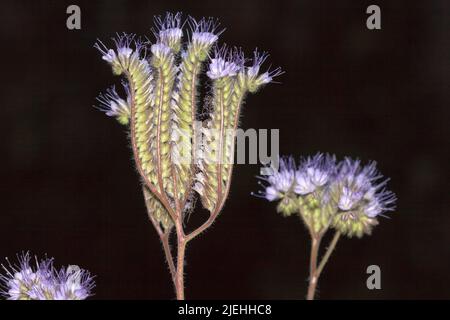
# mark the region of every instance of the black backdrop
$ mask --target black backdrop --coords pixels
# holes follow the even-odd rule
[[[57,264],[78,264],[97,275],[96,299],[172,299],[174,295],[158,238],[147,218],[124,127],[92,108],[98,93],[117,81],[93,47],[96,38],[106,39],[122,31],[151,36],[152,16],[168,11],[182,11],[195,17],[212,16],[219,18],[226,30],[221,39],[227,43],[240,46],[249,54],[256,47],[270,51],[270,62],[286,71],[279,81],[247,99],[242,121],[242,128],[280,128],[280,153],[299,156],[324,151],[378,161],[380,170],[392,179],[389,186],[398,196],[398,208],[389,219],[383,219],[371,237],[341,241],[319,283],[319,297],[323,299],[347,299],[450,298],[450,237],[449,186],[449,85],[450,57],[449,26],[450,4],[446,1],[375,1],[382,9],[382,31],[369,31],[365,26],[365,9],[372,1],[152,1],[8,1],[1,4],[0,21],[2,77],[1,84],[1,183],[0,256],[11,256],[22,250],[55,256]],[[210,230],[190,244],[187,251],[186,292],[188,298],[302,299],[306,292],[309,246],[307,234],[298,218],[285,219],[276,214],[273,204],[250,196],[258,187],[254,177],[259,171],[258,165],[240,165],[236,167],[230,197],[220,217]],[[74,2],[82,8],[82,30],[70,31],[66,28],[66,7]],[[367,265],[378,264],[382,271],[382,290],[368,291],[365,285]],[[190,223],[194,225],[207,216],[199,209],[191,216]]]

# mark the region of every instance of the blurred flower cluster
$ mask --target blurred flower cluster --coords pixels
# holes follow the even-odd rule
[[[378,224],[377,218],[387,211],[393,211],[396,200],[395,194],[386,189],[387,180],[377,171],[375,161],[362,166],[360,161],[347,158],[337,163],[335,155],[318,153],[311,157],[302,158],[297,166],[292,157],[281,158],[279,168],[267,168],[268,176],[259,177],[260,183],[264,188],[257,195],[270,201],[278,201],[277,210],[285,216],[297,214],[301,217],[309,232],[311,240],[310,271],[309,284],[307,296],[308,300],[314,300],[317,284],[320,276],[341,235],[360,238],[365,234],[370,234],[374,226]],[[320,247],[323,237],[330,228],[335,229],[335,233],[322,258],[319,259]]]
[[[52,258],[46,258],[39,261],[35,256],[35,263],[31,264],[31,257],[28,252],[18,255],[18,264],[13,265],[7,259],[8,265],[2,265],[5,274],[0,275],[0,280],[2,287],[1,295],[10,300],[83,300],[90,296],[94,286],[93,276],[87,271],[82,269],[75,265],[69,265],[58,270],[54,267]]]
[[[260,177],[264,182],[264,190],[259,192],[259,195],[270,201],[278,201],[277,210],[285,216],[289,216],[295,213],[299,214],[308,228],[313,233],[322,233],[330,227],[334,228],[341,233],[350,237],[355,236],[360,237],[365,234],[370,234],[372,227],[377,224],[377,217],[383,215],[384,212],[393,210],[396,197],[391,191],[385,189],[388,179],[382,179],[382,175],[378,173],[375,161],[363,166],[360,161],[347,158],[338,163],[335,156],[319,153],[313,156],[305,158],[297,165],[292,157],[281,159],[279,170],[272,170],[272,174],[266,177]]]

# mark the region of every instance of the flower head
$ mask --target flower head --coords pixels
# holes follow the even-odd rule
[[[386,211],[393,211],[396,198],[394,194],[384,188],[388,179],[380,181],[382,175],[378,173],[375,162],[372,162],[365,166],[361,166],[360,161],[346,158],[341,165],[338,177],[338,181],[342,187],[338,203],[339,209],[343,211],[353,210],[358,207],[362,209],[365,214],[370,217],[374,217],[379,215]]]
[[[116,50],[108,48],[104,43],[99,40],[97,42],[94,46],[102,55],[102,59],[108,62],[112,67],[114,73],[118,75],[122,74],[123,70],[129,66],[130,58],[135,51],[131,48],[131,44],[135,42],[134,40],[135,36],[134,34],[128,34],[125,33],[121,34],[117,34],[116,38],[113,38],[114,43],[115,41]],[[136,53],[140,50],[136,49]]]
[[[254,92],[258,90],[261,86],[272,82],[274,77],[281,75],[283,73],[279,67],[271,71],[267,71],[261,74],[259,73],[261,66],[269,55],[265,52],[260,52],[256,49],[254,52],[253,63],[251,67],[247,67],[247,82],[248,88],[250,92]]]
[[[198,21],[191,17],[189,17],[188,22],[192,33],[192,37],[190,43],[194,51],[198,52],[203,60],[207,58],[209,50],[218,39],[219,35],[225,30],[219,28],[219,24],[217,20],[212,18],[203,18]]]
[[[58,273],[58,279],[60,284],[55,292],[55,300],[83,300],[90,296],[90,293],[93,288],[93,284],[92,277],[90,273],[76,265],[70,265],[66,268],[62,268]]]
[[[296,172],[296,184],[294,188],[295,194],[304,195],[314,192],[317,188],[325,186],[335,174],[336,170],[336,161],[335,156],[320,154],[322,153],[317,153],[315,156],[304,159]]]
[[[242,62],[243,57],[240,51],[236,49],[234,50],[229,50],[223,45],[220,49],[216,48],[214,58],[212,58],[207,73],[208,77],[214,80],[219,79],[224,77],[228,77],[235,76],[242,67],[243,61]]]
[[[163,59],[170,55],[171,51],[171,49],[166,45],[162,43],[156,43],[158,44],[153,44],[151,47],[151,51],[153,55],[159,59]]]
[[[130,111],[131,100],[130,102],[131,96],[128,88],[126,85],[125,87],[127,94],[127,100],[122,99],[117,93],[114,86],[106,90],[106,94],[100,94],[97,99],[101,105],[97,108],[104,112],[107,116],[114,117],[122,124],[126,125],[129,121],[130,115],[131,109]]]
[[[257,177],[267,183],[264,187],[264,191],[260,191],[259,195],[269,201],[274,201],[282,198],[289,193],[292,192],[295,182],[295,172],[296,168],[294,160],[292,157],[280,158],[279,169],[276,171],[273,167],[269,176]]]
[[[166,45],[162,43],[156,43],[151,46],[151,52],[153,55],[152,63],[154,67],[159,68],[171,61],[173,58],[172,49]]]
[[[280,200],[277,210],[287,215],[295,211],[300,214],[307,226],[314,232],[326,230],[331,226],[335,228],[340,232],[350,237],[354,236],[361,237],[364,233],[369,234],[371,230],[378,222],[376,218],[385,212],[393,210],[396,199],[395,194],[385,188],[388,179],[382,180],[382,176],[376,169],[376,162],[371,162],[365,166],[361,165],[360,161],[347,158],[337,164],[335,155],[317,153],[316,155],[302,159],[297,167],[291,157],[282,159],[280,165],[280,169],[272,172],[270,176],[261,179],[267,182],[263,191],[259,191],[259,196],[270,201]]]
[[[218,36],[225,30],[218,30],[220,24],[216,19],[212,18],[203,18],[198,21],[191,17],[189,21],[192,32],[192,43],[197,46],[211,46],[218,40]]]
[[[29,252],[18,255],[18,265],[12,265],[8,260],[8,266],[1,265],[6,274],[0,276],[1,285],[3,289],[1,294],[9,300],[82,300],[90,296],[94,285],[93,278],[88,271],[82,269],[77,266],[70,266],[57,271],[53,265],[53,259],[46,258],[40,261],[35,256],[35,265],[30,265],[31,258]]]
[[[359,237],[366,233],[370,233],[371,227],[377,223],[375,218],[387,211],[393,211],[396,198],[395,194],[385,189],[388,179],[382,180],[382,175],[378,173],[375,162],[370,162],[367,166],[362,166],[359,160],[353,160],[347,157],[341,164],[334,185],[331,190],[332,195],[336,202],[338,211],[334,220],[334,226],[343,233],[350,236],[355,235]]]
[[[155,17],[155,21],[156,29],[152,30],[160,42],[171,48],[175,53],[179,52],[181,48],[181,39],[183,35],[181,23],[181,13],[172,14],[172,13],[167,12],[164,18],[160,17]]]

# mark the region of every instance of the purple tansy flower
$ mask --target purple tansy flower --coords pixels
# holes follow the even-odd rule
[[[135,35],[123,33],[124,34],[117,34],[116,38],[113,38],[114,43],[115,41],[116,50],[108,48],[104,43],[99,40],[97,42],[94,46],[102,55],[102,59],[108,62],[113,68],[113,72],[118,75],[122,73],[124,68],[126,69],[129,65],[131,58],[139,55],[139,51],[144,47],[139,41],[134,41]],[[136,46],[136,50],[134,50],[130,47],[133,42]]]
[[[241,52],[237,50],[229,50],[223,45],[220,49],[216,49],[214,58],[212,58],[207,73],[208,77],[214,80],[219,78],[235,76],[242,67],[243,60]]]
[[[131,100],[130,102],[131,97],[126,86],[127,96],[127,100],[122,99],[117,93],[114,86],[110,87],[105,94],[100,94],[97,99],[101,105],[97,108],[104,112],[108,116],[112,117],[116,117],[121,123],[128,122],[130,115],[130,110]]]
[[[209,66],[209,70],[207,72],[208,77],[212,79],[218,79],[223,77],[227,77],[236,75],[239,68],[237,65],[232,62],[227,61],[221,58],[212,58]]]
[[[259,74],[260,68],[261,66],[267,58],[269,56],[268,53],[264,52],[260,53],[257,48],[254,52],[253,65],[247,68],[247,73],[248,77],[252,79],[256,78]]]
[[[172,46],[180,41],[183,33],[181,29],[179,28],[170,28],[172,29],[161,30],[159,34],[160,41],[172,47]]]
[[[61,269],[58,273],[57,276],[59,284],[55,293],[55,300],[83,300],[89,297],[94,285],[93,279],[89,272],[86,271],[75,265],[71,265],[66,268]]]
[[[46,258],[40,261],[36,258],[33,266],[30,262],[31,258],[28,252],[18,256],[18,265],[12,265],[8,260],[8,266],[1,265],[6,274],[0,275],[0,280],[2,288],[1,294],[9,300],[82,300],[90,296],[94,285],[93,278],[88,271],[81,269],[77,266],[69,266],[58,271],[54,268],[53,259]]]
[[[270,176],[258,177],[267,183],[264,187],[264,191],[260,191],[258,195],[268,200],[269,201],[273,201],[282,198],[286,193],[291,192],[295,182],[295,163],[292,157],[280,159],[279,169],[277,170],[272,169]]]
[[[198,49],[204,49],[209,48],[218,40],[218,36],[225,30],[218,30],[219,24],[216,19],[210,18],[203,18],[197,22],[194,18],[190,17],[188,21],[192,32],[192,37],[191,42],[194,47]]]
[[[329,182],[331,178],[335,175],[336,169],[336,161],[335,157],[327,154],[326,155],[319,153],[314,156],[304,159],[299,166],[296,172],[296,184],[294,188],[294,192],[300,195],[305,195],[314,192],[317,188],[322,187]]]
[[[9,270],[2,265],[2,268],[6,271],[6,275],[0,275],[0,279],[2,283],[2,295],[6,297],[10,300],[26,300],[28,296],[28,292],[33,286],[36,282],[37,276],[34,270],[29,266],[30,258],[28,253],[19,257],[19,263],[17,267],[9,265],[10,269]]]
[[[172,14],[168,12],[164,18],[160,17],[156,17],[155,20],[156,29],[153,29],[153,32],[160,42],[163,43],[177,52],[180,50],[180,43],[183,33],[181,27],[181,13]]]
[[[380,181],[382,177],[376,169],[376,162],[371,162],[367,165],[363,167],[359,160],[353,160],[347,157],[340,165],[337,181],[340,189],[339,196],[337,200],[338,207],[342,211],[348,211],[357,209],[361,211],[369,217],[373,218],[381,214],[386,211],[393,211],[396,198],[395,194],[385,189],[388,179]]]
[[[261,74],[260,75],[260,70],[261,66],[269,55],[265,52],[260,52],[256,49],[254,52],[253,62],[251,66],[247,68],[247,75],[249,91],[252,92],[256,91],[260,86],[267,84],[273,81],[273,78],[282,74],[283,73],[279,67],[271,71],[267,71]]]
[[[132,44],[135,37],[135,35],[133,34],[128,34],[124,33],[121,35],[118,34],[114,41],[116,45],[118,56],[120,61],[124,64],[126,64],[133,51],[132,47],[131,49],[131,44]]]
[[[169,56],[171,52],[171,48],[162,43],[156,43],[158,44],[153,44],[151,47],[151,51],[154,56],[159,59],[163,59]]]
[[[113,63],[117,58],[115,51],[112,49],[107,49],[103,51],[102,50],[104,49],[99,49],[102,53],[102,59],[110,63]]]

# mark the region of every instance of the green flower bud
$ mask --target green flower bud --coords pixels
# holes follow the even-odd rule
[[[299,208],[298,203],[295,198],[288,196],[284,196],[279,202],[277,206],[277,212],[281,213],[282,215],[286,217],[298,212]]]

